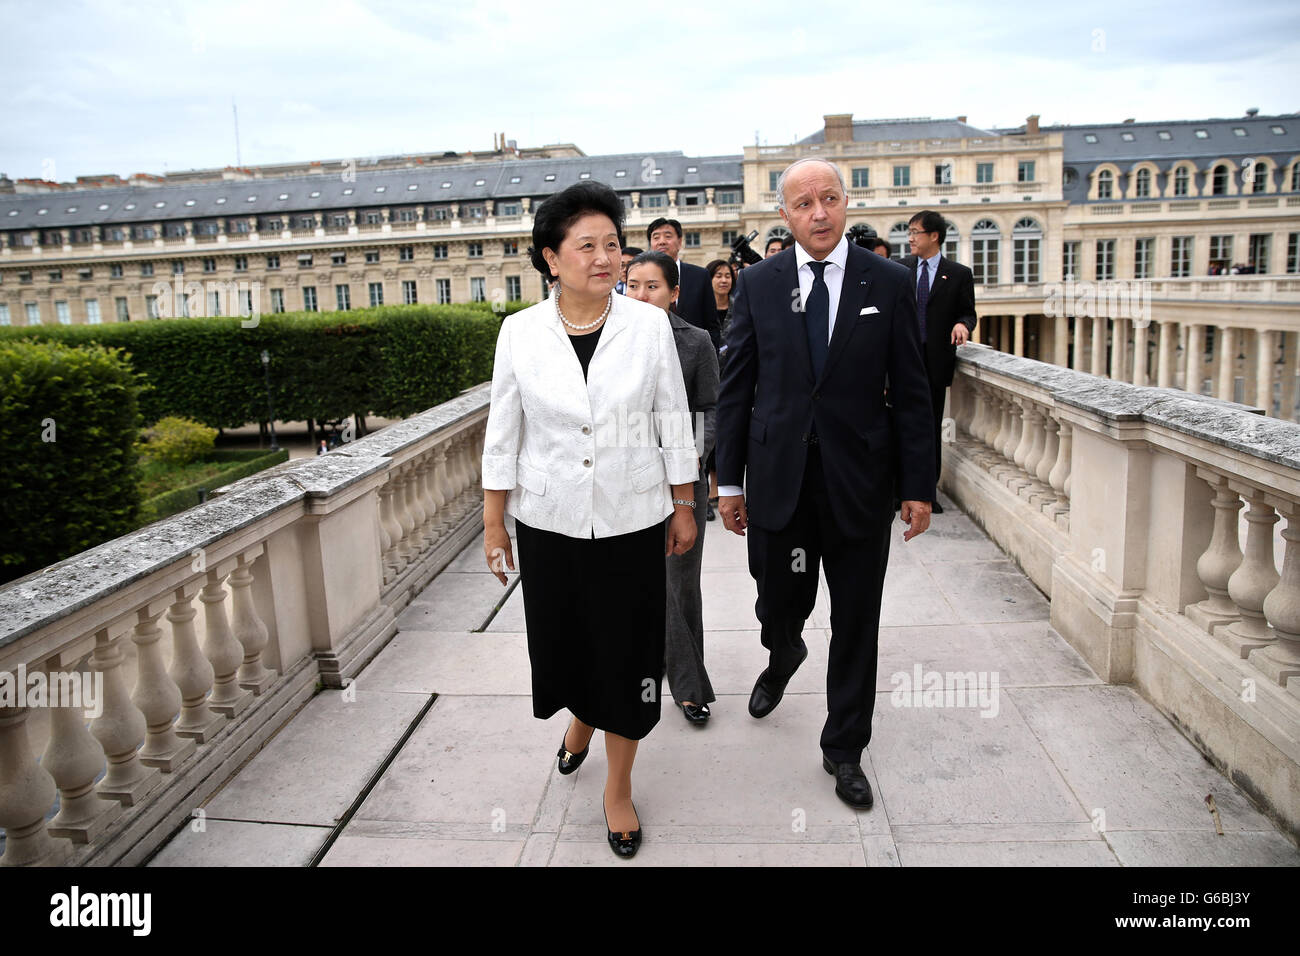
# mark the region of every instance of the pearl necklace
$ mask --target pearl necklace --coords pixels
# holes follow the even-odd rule
[[[592,329],[601,324],[607,317],[612,307],[613,294],[611,291],[605,310],[595,321],[585,324],[576,324],[569,321],[561,309],[559,301],[560,295],[560,290],[557,285],[555,292],[555,304],[557,312],[563,324],[576,331],[584,331]]]

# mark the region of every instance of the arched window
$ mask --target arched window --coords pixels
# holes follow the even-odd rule
[[[1151,195],[1151,171],[1147,168],[1142,168],[1137,171],[1135,178],[1135,185],[1134,196],[1137,198],[1149,198]]]
[[[1212,174],[1212,195],[1219,196],[1226,195],[1228,190],[1228,169],[1226,165],[1221,164],[1214,167]]]
[[[1291,170],[1290,183],[1290,191],[1295,192],[1300,192],[1300,161],[1293,163]]]
[[[894,257],[901,258],[909,254],[910,250],[907,233],[909,228],[905,221],[899,221],[892,226],[888,237]]]
[[[1179,197],[1185,197],[1189,195],[1190,176],[1187,166],[1180,166],[1175,170],[1174,183],[1174,196]]]
[[[774,239],[784,239],[790,235],[789,231],[786,227],[777,225],[770,229],[764,238],[762,244],[758,249],[761,253],[765,252],[768,244]]]
[[[1113,191],[1114,185],[1113,174],[1110,170],[1102,169],[1097,174],[1097,199],[1109,199],[1113,198]]]
[[[1253,193],[1263,193],[1267,191],[1271,174],[1270,164],[1267,160],[1261,159],[1255,162],[1251,168],[1251,182],[1248,190]]]
[[[995,223],[986,218],[976,223],[972,231],[972,244],[971,266],[974,280],[976,284],[993,285],[998,283],[998,256],[1000,241],[1000,231]]]
[[[1040,255],[1042,236],[1042,228],[1036,220],[1030,217],[1024,217],[1017,221],[1013,229],[1013,283],[1038,283],[1040,279]]]
[[[941,252],[943,256],[954,261],[959,261],[960,245],[960,237],[959,232],[955,224],[950,221],[945,220],[947,230],[944,243]]]

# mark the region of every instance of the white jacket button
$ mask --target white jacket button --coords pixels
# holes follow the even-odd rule
[[[592,462],[590,458],[584,458],[583,463],[584,467],[591,467]]]
[[[591,429],[589,425],[584,424],[581,429],[582,434],[587,435],[591,434]]]

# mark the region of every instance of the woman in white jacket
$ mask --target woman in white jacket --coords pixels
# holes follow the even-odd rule
[[[664,653],[665,609],[664,555],[689,551],[697,536],[691,493],[698,469],[685,388],[673,335],[664,311],[614,293],[621,266],[623,205],[612,189],[599,183],[581,182],[544,201],[536,213],[530,257],[543,276],[560,280],[551,298],[504,319],[498,339],[483,460],[485,557],[503,584],[515,564],[503,516],[515,517],[536,718],[545,719],[566,708],[573,716],[558,753],[560,773],[571,773],[584,761],[595,729],[604,729],[608,767],[603,799],[610,845],[618,856],[631,857],[641,842],[641,830],[631,794],[631,771],[638,743],[659,720]]]

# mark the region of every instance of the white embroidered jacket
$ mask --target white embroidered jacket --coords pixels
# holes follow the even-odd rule
[[[498,336],[482,465],[482,485],[485,490],[509,490],[505,511],[531,527],[583,538],[612,536],[640,530],[666,518],[672,510],[670,485],[696,481],[698,466],[682,372],[669,320],[663,310],[616,293],[584,381],[581,365],[556,311],[554,297],[505,318]]]

